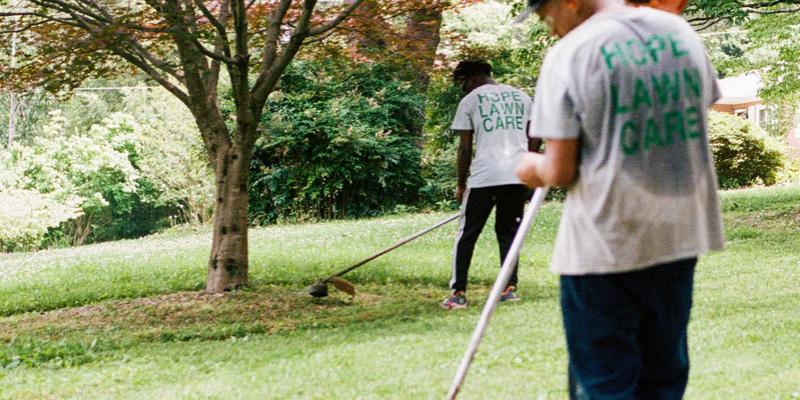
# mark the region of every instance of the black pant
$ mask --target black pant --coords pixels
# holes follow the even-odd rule
[[[453,274],[449,286],[455,291],[466,290],[468,278],[468,272],[476,242],[493,208],[496,208],[495,231],[500,249],[501,265],[505,259],[515,236],[523,216],[525,202],[528,197],[529,191],[525,186],[521,185],[507,185],[476,188],[468,188],[464,196],[461,208],[460,228],[457,234],[453,257]],[[509,285],[517,286],[517,264],[509,280]]]
[[[688,381],[689,365],[687,330],[692,302],[692,293],[694,270],[697,259],[693,258],[657,265],[646,269],[626,273],[561,277],[561,301],[569,358],[569,391],[571,400],[677,400],[682,398]]]

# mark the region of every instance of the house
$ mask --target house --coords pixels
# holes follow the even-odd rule
[[[719,82],[722,98],[712,106],[712,110],[737,115],[749,120],[755,124],[762,127],[766,127],[770,120],[770,111],[759,96],[758,93],[762,86],[761,79],[757,73],[751,73],[745,75],[722,79]]]
[[[770,124],[775,122],[774,109],[764,103],[758,93],[763,86],[760,76],[756,71],[744,75],[722,79],[719,82],[722,97],[710,108],[713,110],[736,115],[749,120],[758,126],[765,128]],[[795,119],[794,126],[789,129],[785,136],[785,140],[794,155],[800,158],[800,112]]]

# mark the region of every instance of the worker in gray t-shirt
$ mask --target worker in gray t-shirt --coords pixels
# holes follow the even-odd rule
[[[548,52],[539,75],[532,115],[532,135],[548,140],[544,155],[526,155],[517,173],[531,187],[550,185],[569,187],[550,269],[561,275],[561,304],[568,347],[571,397],[583,399],[637,398],[681,399],[687,383],[689,365],[686,332],[691,306],[694,268],[699,254],[723,248],[724,240],[716,178],[707,135],[707,110],[721,95],[700,37],[681,17],[647,7],[628,7],[620,1],[582,0],[529,0],[530,5],[561,40]]]
[[[516,88],[496,83],[491,77],[491,65],[482,61],[465,61],[456,66],[452,78],[465,94],[458,107],[451,128],[454,133],[458,134],[460,143],[457,158],[457,181],[456,199],[461,205],[460,225],[453,251],[452,278],[450,282],[452,293],[440,304],[447,310],[459,309],[467,306],[466,294],[468,273],[475,244],[492,210],[495,209],[495,230],[500,250],[500,264],[505,259],[520,223],[528,191],[516,175],[515,170],[523,155],[541,140],[530,141],[527,135],[531,103],[530,97]],[[501,301],[520,300],[515,291],[517,283],[516,267],[502,296]],[[473,158],[473,141],[475,149]]]

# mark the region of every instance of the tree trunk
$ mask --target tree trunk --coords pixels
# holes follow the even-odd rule
[[[10,98],[10,106],[8,126],[8,130],[7,145],[10,150],[13,145],[14,140],[16,133],[16,113],[18,106],[16,93],[11,91]]]
[[[391,30],[384,21],[380,13],[380,9],[375,0],[364,0],[353,14],[353,19],[360,20],[363,27],[357,31],[351,31],[348,35],[348,44],[349,42],[356,52],[368,52],[374,50],[381,50],[385,48],[386,44],[385,31]],[[346,0],[345,5],[352,5],[356,0]]]
[[[223,148],[216,152],[215,166],[216,186],[216,204],[213,220],[212,250],[209,258],[206,291],[210,293],[218,293],[239,288],[248,283],[248,228],[247,224],[248,208],[248,187],[250,154],[247,148],[235,144],[227,148]]]
[[[15,92],[11,90],[10,99],[10,106],[8,126],[8,148],[11,149],[16,132],[16,117],[18,104],[17,103],[17,96]],[[16,57],[17,35],[16,31],[12,33],[11,48],[11,60],[10,64],[11,68],[16,68]]]
[[[415,47],[417,66],[417,78],[422,90],[426,91],[430,80],[429,73],[434,65],[436,54],[440,41],[440,32],[442,21],[442,11],[438,9],[424,9],[415,11],[407,17],[406,21],[405,36]]]

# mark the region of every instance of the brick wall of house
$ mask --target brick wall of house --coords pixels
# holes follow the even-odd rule
[[[734,110],[739,106],[737,105],[723,104],[715,104],[710,107],[714,111],[731,114],[734,114]]]
[[[759,102],[752,102],[736,104],[715,104],[711,106],[711,109],[715,111],[731,114],[735,114],[735,110],[740,109],[748,109],[748,107],[761,104],[760,100]]]

